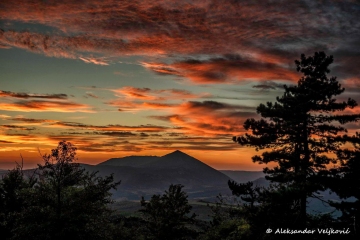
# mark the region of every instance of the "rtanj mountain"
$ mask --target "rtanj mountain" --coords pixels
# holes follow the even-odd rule
[[[142,196],[151,196],[157,193],[162,193],[171,184],[180,184],[184,185],[184,189],[188,194],[190,198],[212,198],[220,193],[225,194],[231,194],[227,184],[230,178],[226,175],[198,160],[178,150],[161,157],[151,156],[132,156],[120,158],[113,158],[94,166],[84,164],[85,169],[89,171],[98,171],[100,176],[104,176],[113,173],[116,181],[122,181],[117,191],[113,192],[114,199],[125,198],[131,200],[137,200]]]

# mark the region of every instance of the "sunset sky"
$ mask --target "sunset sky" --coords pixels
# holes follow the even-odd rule
[[[0,170],[14,167],[14,161],[20,162],[23,155],[25,168],[33,167],[42,162],[40,154],[48,153],[62,140],[70,141],[77,147],[79,162],[96,164],[110,158],[134,155],[163,155],[178,149],[217,169],[261,170],[264,166],[252,163],[251,156],[255,154],[254,149],[242,147],[232,142],[232,136],[244,133],[242,125],[247,118],[257,118],[256,107],[261,103],[272,101],[283,93],[283,84],[295,84],[301,75],[296,72],[294,60],[300,58],[300,54],[313,55],[316,50],[334,56],[330,76],[336,76],[346,91],[341,98],[353,97],[360,104],[360,4],[355,1],[245,1],[167,0],[163,1],[63,0],[0,0]],[[350,131],[360,130],[360,124],[349,125]]]

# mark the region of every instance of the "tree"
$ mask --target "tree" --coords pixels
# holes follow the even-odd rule
[[[243,220],[244,218],[249,225],[249,229],[248,233],[249,239],[272,239],[272,236],[266,233],[267,229],[285,228],[294,229],[298,227],[299,204],[298,197],[298,192],[285,184],[281,185],[275,184],[271,184],[267,187],[254,186],[254,182],[241,183],[237,183],[233,181],[229,181],[228,184],[233,194],[242,200],[241,211]],[[275,239],[279,239],[280,236],[275,236]],[[288,237],[284,235],[285,239]],[[314,224],[312,227],[316,227]]]
[[[347,131],[343,124],[356,121],[360,118],[360,114],[353,114],[347,115],[338,113],[349,108],[354,108],[358,104],[352,99],[340,102],[333,98],[345,92],[335,77],[328,78],[327,74],[331,71],[327,68],[333,61],[333,56],[328,56],[323,52],[316,52],[314,56],[306,57],[303,53],[300,60],[296,60],[297,71],[303,73],[297,85],[291,86],[284,85],[285,92],[282,97],[277,97],[275,103],[260,104],[257,108],[257,113],[261,115],[261,120],[249,119],[244,123],[244,128],[251,132],[237,137],[233,137],[233,140],[241,145],[254,147],[258,150],[270,149],[270,151],[264,151],[261,156],[257,155],[252,158],[254,162],[266,164],[272,162],[278,163],[274,168],[265,167],[263,172],[267,174],[266,178],[277,183],[286,184],[295,191],[299,201],[299,224],[306,225],[306,213],[307,197],[311,196],[319,190],[324,190],[324,184],[318,184],[319,172],[326,169],[327,165],[331,163],[337,164],[338,160],[335,155],[344,143],[338,136]]]
[[[23,201],[19,206],[21,211],[15,212],[16,216],[14,224],[11,230],[11,239],[112,239],[112,226],[110,220],[111,211],[108,204],[112,202],[111,198],[110,190],[116,188],[120,183],[114,183],[112,175],[103,178],[96,176],[96,173],[87,173],[79,164],[75,163],[76,149],[70,142],[62,141],[51,153],[43,155],[44,165],[38,165],[38,179],[36,184],[23,189],[20,193]]]
[[[159,240],[184,239],[184,237],[192,234],[192,231],[185,225],[194,222],[195,214],[188,216],[192,208],[188,202],[186,193],[182,190],[183,186],[179,184],[175,185],[171,184],[168,191],[166,191],[162,196],[158,195],[153,195],[148,203],[142,196],[141,202],[141,206],[144,207],[141,211],[143,213],[148,224],[148,228],[153,238]]]
[[[360,217],[360,187],[358,183],[360,182],[360,133],[355,133],[357,134],[351,137],[345,136],[341,139],[344,141],[352,144],[352,148],[346,148],[338,150],[337,156],[340,161],[340,167],[332,168],[328,171],[324,171],[323,173],[326,177],[324,182],[329,188],[340,196],[343,200],[340,202],[335,202],[333,201],[329,204],[342,211],[342,220],[346,226],[352,226],[353,231],[356,235],[360,233],[360,225],[359,221]]]
[[[201,240],[216,240],[220,239],[229,240],[235,240],[240,239],[244,240],[249,239],[257,239],[252,236],[250,231],[251,227],[247,220],[244,217],[244,212],[242,207],[240,207],[239,202],[234,198],[230,199],[219,194],[215,203],[207,204],[210,209],[212,213],[212,219],[210,222],[208,227],[204,229],[204,233],[198,238]]]
[[[36,183],[36,179],[33,175],[28,178],[24,176],[22,169],[22,165],[17,164],[15,168],[9,171],[4,175],[0,181],[0,231],[3,238],[6,239],[10,238],[13,227],[16,220],[17,215],[21,212],[24,207],[26,201],[25,197],[23,193],[26,189],[33,187]]]

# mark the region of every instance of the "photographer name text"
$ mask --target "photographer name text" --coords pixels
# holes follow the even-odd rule
[[[284,228],[286,229],[281,228],[277,228],[274,232],[274,234],[316,234],[337,235],[345,235],[350,234],[350,232],[349,228],[339,229],[328,228],[322,229],[316,228],[318,229],[311,229],[305,228],[304,230],[294,229]],[[266,233],[271,233],[274,231],[270,228],[266,230]]]

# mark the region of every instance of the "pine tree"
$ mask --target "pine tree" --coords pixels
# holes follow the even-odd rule
[[[347,132],[344,124],[358,120],[360,115],[356,114],[348,115],[340,113],[345,110],[357,106],[356,101],[350,98],[346,101],[337,101],[335,97],[343,93],[345,89],[341,87],[335,76],[328,79],[327,75],[330,71],[328,67],[333,61],[333,56],[328,56],[323,52],[316,52],[314,56],[306,57],[303,53],[300,60],[296,60],[297,71],[303,73],[297,85],[291,86],[284,85],[285,92],[281,97],[277,97],[275,103],[260,104],[257,108],[257,113],[261,115],[261,120],[249,119],[244,123],[244,128],[251,132],[238,137],[233,137],[233,140],[241,145],[254,147],[258,150],[271,149],[267,151],[263,151],[261,155],[257,155],[252,158],[254,162],[267,164],[273,162],[278,164],[273,168],[265,167],[263,172],[267,174],[266,178],[276,183],[285,184],[299,196],[299,225],[306,225],[306,211],[307,199],[319,190],[324,190],[324,186],[318,182],[319,171],[325,170],[328,164],[339,162],[335,155],[341,147],[344,142],[339,140],[339,135]]]

